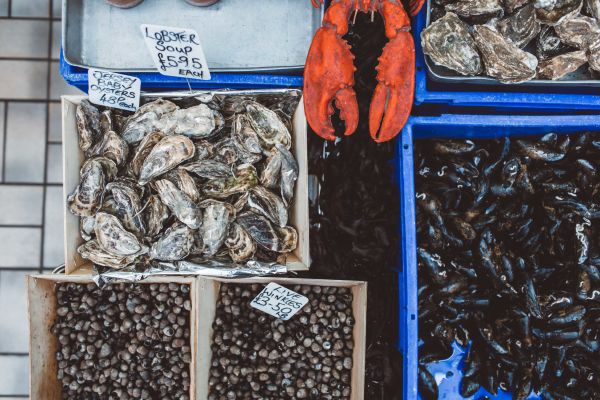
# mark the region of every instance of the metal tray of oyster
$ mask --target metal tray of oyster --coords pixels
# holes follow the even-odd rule
[[[146,0],[134,8],[122,9],[111,6],[101,0],[63,0],[62,45],[65,60],[72,65],[87,68],[96,68],[127,72],[152,72],[155,68],[141,33],[140,24],[150,24],[195,29],[199,34],[209,67],[213,72],[287,71],[302,69],[313,35],[321,25],[322,9],[316,9],[306,1],[254,0],[233,0],[221,1],[209,7],[195,7],[182,0]]]
[[[457,84],[462,83],[493,86],[509,84],[534,87],[559,86],[600,87],[600,80],[594,78],[600,75],[600,20],[595,15],[600,16],[600,0],[508,0],[503,2],[498,0],[449,0],[428,0],[425,29],[420,33],[428,75],[436,82]]]
[[[272,267],[300,270],[309,268],[306,127],[300,90],[253,91],[178,92],[143,95],[143,104],[134,114],[93,105],[83,96],[63,96],[63,121],[66,272],[72,273],[95,264],[97,271],[148,272],[155,273],[172,271],[205,274],[207,267],[226,272],[241,268],[258,275]]]

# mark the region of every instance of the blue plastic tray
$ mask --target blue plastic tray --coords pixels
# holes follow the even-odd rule
[[[566,85],[559,87],[553,86],[527,87],[516,85],[486,85],[461,83],[455,84],[435,82],[428,75],[420,40],[421,31],[425,28],[427,11],[424,9],[414,18],[413,29],[416,51],[415,106],[436,105],[445,106],[449,111],[453,107],[485,107],[496,110],[522,109],[533,114],[540,112],[562,112],[567,113],[573,110],[600,110],[600,91],[596,88],[574,87],[570,85]]]
[[[584,131],[600,131],[600,115],[556,116],[449,115],[442,115],[437,117],[410,117],[398,142],[400,156],[399,160],[401,172],[400,179],[401,201],[402,267],[399,273],[400,334],[398,346],[403,355],[403,398],[413,400],[418,398],[417,382],[418,350],[417,292],[416,219],[413,154],[413,139],[440,137],[451,137],[488,138],[510,135],[537,135],[551,132],[562,133],[574,133]],[[458,391],[461,375],[460,364],[464,351],[457,346],[453,358],[446,362],[433,366],[436,375],[451,372],[439,385],[440,399],[461,399]],[[482,390],[470,399],[478,400],[486,396],[491,399],[499,400],[511,399],[510,393],[501,392],[495,397]],[[530,399],[538,399],[533,394]]]
[[[302,76],[290,75],[264,74],[256,73],[252,74],[232,73],[211,73],[212,79],[208,81],[165,76],[158,73],[128,73],[126,74],[141,78],[142,90],[149,91],[180,89],[221,89],[226,88],[230,89],[295,88],[300,88],[303,84],[303,80]],[[87,69],[73,66],[66,62],[61,51],[60,58],[60,72],[67,83],[76,87],[85,92],[88,90],[88,80]]]

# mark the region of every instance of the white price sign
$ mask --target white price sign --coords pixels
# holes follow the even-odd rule
[[[141,28],[146,44],[153,59],[155,65],[159,72],[164,75],[204,80],[210,80],[211,77],[199,36],[195,30],[146,24],[142,24]]]
[[[140,98],[141,82],[139,78],[129,76],[113,72],[94,69],[90,68],[88,71],[88,86],[89,102],[99,105],[116,108],[128,111],[135,111],[139,108]]]
[[[308,303],[308,298],[284,287],[275,283],[271,282],[253,299],[250,305],[255,308],[282,320],[287,321]]]

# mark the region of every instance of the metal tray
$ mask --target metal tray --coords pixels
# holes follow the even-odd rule
[[[194,29],[199,33],[210,69],[215,72],[230,72],[289,71],[302,68],[313,36],[321,24],[323,9],[315,9],[307,0],[223,0],[210,7],[193,7],[183,0],[146,0],[138,6],[130,9],[121,9],[110,6],[102,0],[63,0],[63,30],[62,45],[65,59],[69,64],[86,68],[96,68],[127,72],[148,72],[156,70],[141,34],[140,25],[145,23]]]
[[[563,87],[567,86],[590,87],[600,87],[600,80],[591,79],[589,72],[587,70],[587,64],[572,73],[566,75],[562,78],[558,80],[547,80],[535,79],[525,82],[517,84],[504,84],[493,78],[485,76],[462,76],[451,70],[441,66],[435,65],[429,56],[424,55],[425,63],[429,75],[433,81],[444,83],[459,84],[471,84],[499,86],[540,87]],[[426,28],[431,24],[431,12],[432,0],[427,0]]]

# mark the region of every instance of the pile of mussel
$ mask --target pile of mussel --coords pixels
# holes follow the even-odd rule
[[[419,377],[420,391],[424,398],[438,398],[438,387],[426,367],[429,362],[450,358],[452,342],[470,347],[463,364],[461,395],[469,396],[483,388],[494,395],[500,389],[511,391],[514,399],[525,399],[532,391],[547,399],[600,399],[600,247],[598,225],[600,217],[600,134],[586,133],[563,135],[550,133],[540,137],[530,136],[475,140],[422,140],[415,143],[415,183],[417,208],[418,260],[419,285],[418,294],[420,349],[419,354]]]
[[[162,99],[147,102],[132,115],[126,115],[117,110],[97,108],[84,99],[76,113],[80,147],[87,157],[80,171],[80,183],[68,198],[68,209],[80,218],[81,236],[86,242],[77,249],[81,256],[97,265],[113,268],[184,260],[190,257],[220,261],[233,264],[254,260],[269,262],[285,262],[286,255],[297,247],[298,232],[288,224],[288,210],[293,199],[295,182],[298,176],[298,164],[291,152],[291,117],[300,97],[292,94],[262,103],[253,97],[231,96],[185,99],[178,102]]]
[[[570,79],[592,79],[600,75],[600,0],[432,0],[431,18],[432,23],[420,34],[424,52],[436,64],[464,76],[487,75],[504,83],[518,83],[537,78],[557,80],[566,76]],[[586,64],[589,71],[584,71]]]

